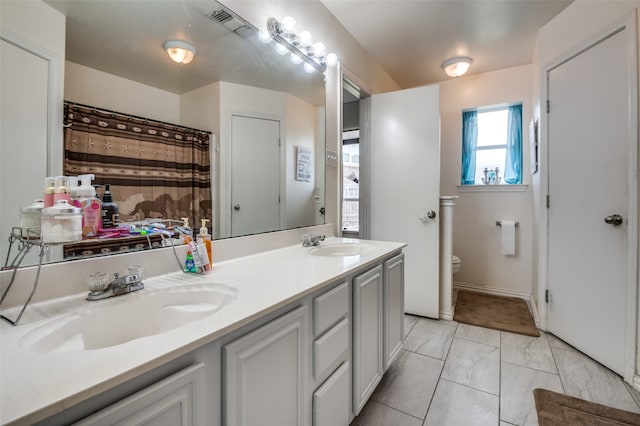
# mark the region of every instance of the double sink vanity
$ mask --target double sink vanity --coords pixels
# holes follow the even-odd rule
[[[215,263],[211,274],[201,275],[176,272],[145,279],[142,291],[94,302],[86,301],[87,292],[41,301],[28,307],[21,325],[14,327],[4,321],[0,326],[1,424],[64,424],[101,425],[105,424],[200,425],[346,425],[359,413],[402,345],[404,305],[404,243],[329,238],[316,247],[304,247],[299,244]]]

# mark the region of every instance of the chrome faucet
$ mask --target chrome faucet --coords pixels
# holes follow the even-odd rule
[[[136,274],[127,274],[121,277],[119,273],[114,273],[114,280],[103,289],[90,292],[87,297],[87,300],[94,301],[129,293],[135,291],[143,289],[144,285],[141,281],[140,275]]]
[[[303,247],[317,246],[321,243],[320,242],[325,240],[325,235],[315,234],[304,234],[303,237],[303,241],[302,243]]]

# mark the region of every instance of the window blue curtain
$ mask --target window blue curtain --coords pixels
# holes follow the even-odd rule
[[[475,183],[476,159],[476,151],[478,131],[477,120],[477,111],[467,111],[463,113],[462,157],[461,185],[471,185]]]
[[[504,177],[504,181],[509,184],[518,184],[522,183],[522,104],[509,107],[508,113],[507,148],[506,153]]]

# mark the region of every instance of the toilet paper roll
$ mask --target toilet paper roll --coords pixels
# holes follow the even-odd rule
[[[515,220],[501,220],[501,247],[502,255],[509,256],[515,256]]]

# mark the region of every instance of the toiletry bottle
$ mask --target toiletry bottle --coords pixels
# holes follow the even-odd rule
[[[78,194],[78,181],[79,177],[75,176],[69,176],[68,179],[68,186],[71,202],[71,204],[75,206],[76,207],[80,207],[80,204]]]
[[[45,177],[45,187],[43,203],[43,208],[51,207],[54,203],[55,183],[55,177]]]
[[[189,223],[189,218],[187,217],[180,217],[183,222],[183,226],[182,226],[185,231],[191,231],[191,229]],[[189,244],[192,240],[193,233],[189,236],[185,234],[182,235],[182,242],[185,244]]]
[[[81,184],[77,189],[78,205],[81,209],[83,218],[82,223],[82,232],[83,238],[90,237],[95,237],[102,228],[102,204],[101,200],[97,198],[95,188],[91,185],[91,181],[96,177],[92,174],[88,174],[77,176]]]
[[[187,253],[185,264],[185,268],[186,272],[197,272],[197,271],[191,250],[190,249]]]
[[[206,223],[210,221],[207,219],[201,219],[201,226],[199,235],[197,239],[198,243],[204,244],[209,260],[210,264],[214,263],[213,262],[212,255],[212,244],[211,237],[208,233],[208,228],[207,230]]]
[[[102,202],[102,228],[105,229],[110,228],[117,227],[119,222],[119,209],[117,204],[113,200],[113,196],[110,190],[110,184],[104,184],[104,192]]]
[[[68,176],[56,176],[55,179],[54,205],[58,200],[66,200],[71,205],[71,201],[68,184]]]

